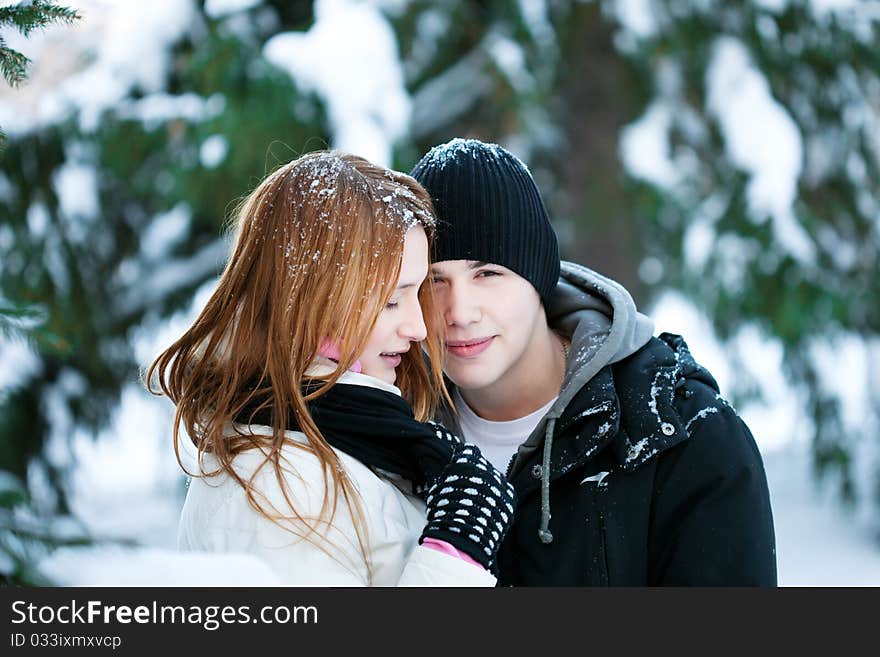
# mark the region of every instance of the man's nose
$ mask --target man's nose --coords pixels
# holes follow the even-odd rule
[[[479,306],[466,286],[461,284],[448,283],[442,299],[444,318],[447,326],[464,326],[479,321],[481,317]]]

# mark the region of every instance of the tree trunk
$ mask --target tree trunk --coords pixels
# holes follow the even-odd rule
[[[637,270],[644,253],[642,239],[644,222],[634,214],[622,188],[623,174],[618,148],[620,129],[637,116],[641,109],[637,81],[633,71],[615,50],[613,43],[614,26],[602,17],[597,3],[576,4],[572,9],[567,32],[561,43],[563,69],[559,77],[560,103],[559,113],[565,137],[566,151],[561,153],[554,165],[563,194],[554,205],[560,219],[566,218],[574,222],[574,238],[561,244],[564,258],[578,262],[618,281],[626,287],[638,302],[645,302],[646,288],[638,278]]]

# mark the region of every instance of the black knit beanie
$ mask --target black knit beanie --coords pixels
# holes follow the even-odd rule
[[[410,174],[427,190],[433,201],[438,218],[434,262],[465,259],[497,264],[511,269],[533,285],[545,303],[554,290],[560,273],[560,259],[557,239],[539,192],[528,169],[522,161],[499,145],[457,138],[433,148],[417,163]]]

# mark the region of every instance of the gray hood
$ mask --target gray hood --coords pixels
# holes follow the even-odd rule
[[[560,278],[553,296],[548,302],[547,313],[549,325],[571,338],[572,346],[560,396],[554,407],[564,408],[581,387],[605,366],[620,361],[634,353],[649,341],[654,331],[653,320],[638,311],[630,294],[622,285],[583,266],[563,260]]]
[[[571,338],[571,348],[561,391],[558,399],[519,449],[510,470],[511,476],[544,441],[549,422],[560,417],[568,404],[583,386],[604,367],[624,359],[646,344],[653,335],[654,325],[650,318],[638,312],[631,296],[622,285],[586,267],[563,260],[557,287],[546,308],[550,326]]]

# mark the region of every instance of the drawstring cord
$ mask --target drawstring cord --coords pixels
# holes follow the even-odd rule
[[[552,441],[556,420],[556,418],[549,418],[545,435],[542,464],[541,481],[541,520],[538,535],[543,544],[550,544],[553,540],[553,534],[549,531],[550,511],[549,493],[550,475],[550,460],[552,445]]]
[[[553,540],[553,534],[549,531],[550,511],[549,495],[550,475],[550,463],[553,435],[557,417],[548,418],[543,449],[541,479],[541,520],[538,535],[543,544],[550,544]],[[563,359],[563,376],[567,365],[570,349],[568,340],[558,331],[554,331],[560,343]]]

